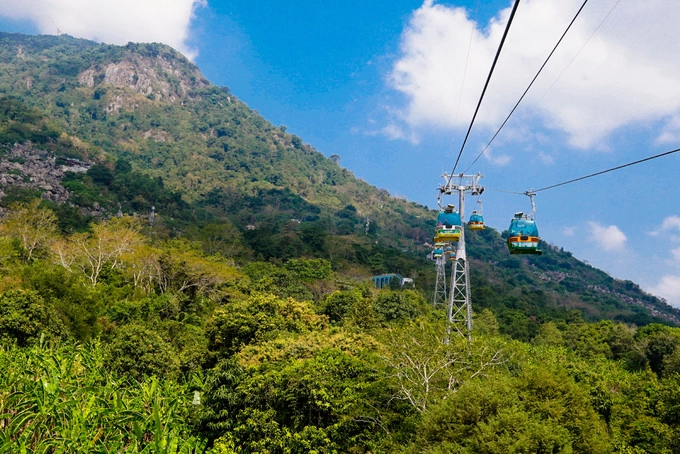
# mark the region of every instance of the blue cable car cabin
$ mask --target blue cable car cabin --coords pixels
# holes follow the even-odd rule
[[[483,215],[475,210],[471,214],[468,223],[470,230],[484,230],[485,228],[483,217]]]
[[[460,215],[454,208],[454,206],[449,204],[445,209],[439,212],[437,220],[436,234],[434,238],[435,243],[442,241],[451,241],[456,242],[460,239],[462,228],[462,223]]]
[[[507,242],[510,254],[527,254],[540,255],[543,253],[538,248],[540,239],[537,227],[535,221],[531,219],[519,212],[515,214],[508,229],[508,238]]]
[[[443,254],[443,249],[439,248],[435,248],[433,252],[433,258],[438,259],[436,258],[441,258]]]

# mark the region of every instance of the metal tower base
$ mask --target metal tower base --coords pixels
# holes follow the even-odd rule
[[[449,332],[454,331],[469,340],[472,340],[472,317],[470,299],[469,268],[467,260],[463,259],[454,261],[450,289],[448,310]]]
[[[434,299],[434,306],[444,305],[448,300],[447,296],[446,275],[446,257],[441,257],[436,260],[436,271],[437,271],[435,288]]]

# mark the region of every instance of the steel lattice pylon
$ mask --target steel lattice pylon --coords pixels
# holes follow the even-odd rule
[[[472,319],[470,295],[469,272],[468,262],[465,256],[464,235],[464,231],[459,242],[457,258],[453,263],[448,306],[448,312],[449,330],[454,329],[461,335],[471,340],[472,326]]]
[[[451,275],[451,282],[449,288],[448,311],[449,333],[453,330],[472,341],[472,315],[469,273],[469,265],[467,260],[465,242],[465,229],[462,227],[460,239],[457,244],[456,259],[453,263]],[[478,184],[482,174],[472,175],[461,175],[451,176],[444,174],[446,184],[439,188],[440,194],[439,203],[441,207],[441,195],[445,194],[450,195],[455,192],[459,194],[459,213],[464,225],[465,193],[469,191],[472,195],[480,195],[485,189]]]
[[[441,304],[441,305],[446,304],[448,300],[447,296],[446,275],[446,257],[444,256],[436,259],[436,269],[437,271],[434,298],[434,306],[436,307]]]

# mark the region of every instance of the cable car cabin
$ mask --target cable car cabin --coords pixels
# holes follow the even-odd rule
[[[443,249],[439,248],[435,248],[433,252],[433,258],[438,259],[436,258],[441,258],[443,254]]]
[[[508,232],[509,236],[507,242],[510,254],[529,254],[540,255],[543,253],[538,248],[540,239],[537,227],[535,221],[526,217],[520,212],[515,215],[511,222]]]
[[[454,208],[453,205],[449,205],[438,214],[437,221],[436,234],[434,238],[434,242],[441,241],[449,241],[456,242],[460,239],[462,228],[462,223],[460,215]]]
[[[471,213],[468,223],[469,228],[472,230],[484,230],[485,228],[483,217],[480,213],[475,210]]]
[[[448,259],[451,261],[455,261],[456,259],[456,252],[458,251],[451,246],[447,246],[445,249],[446,254]]]
[[[435,243],[440,242],[457,242],[460,240],[461,232],[461,226],[457,225],[458,226],[438,226],[434,239]]]

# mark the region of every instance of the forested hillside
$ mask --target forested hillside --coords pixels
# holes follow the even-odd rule
[[[501,231],[466,232],[470,259],[475,341],[446,337],[444,308],[432,308],[435,268],[428,259],[436,212],[368,185],[282,127],[273,126],[224,88],[212,86],[194,65],[169,47],[155,44],[103,45],[67,37],[0,34],[0,359],[0,452],[213,452],[217,453],[400,452],[679,452],[680,313],[631,282],[615,280],[554,245],[542,244],[542,257],[510,257]],[[374,289],[370,276],[394,271],[415,280],[415,288]]]
[[[153,206],[157,234],[186,237],[203,242],[207,252],[220,252],[243,264],[254,260],[286,260],[300,256],[326,258],[336,271],[353,279],[391,271],[413,278],[426,294],[434,287],[434,268],[424,259],[433,230],[435,213],[423,206],[391,197],[388,193],[359,180],[281,126],[276,128],[222,87],[210,85],[195,66],[171,48],[156,44],[102,45],[65,36],[31,36],[0,33],[0,89],[8,164],[0,170],[4,176],[2,205],[39,195],[52,201],[63,232],[86,230],[89,222],[122,213],[149,216]],[[480,236],[469,235],[475,274],[473,286],[480,304],[508,314],[502,315],[526,326],[523,336],[530,337],[538,325],[534,319],[550,311],[549,319],[564,316],[556,308],[579,310],[587,320],[613,318],[640,326],[654,320],[677,323],[679,313],[655,298],[645,295],[635,284],[618,282],[556,249],[540,260],[510,258],[505,252],[498,234],[493,229]],[[27,165],[47,155],[55,159],[51,179]],[[82,165],[73,169],[71,158],[77,158]],[[21,147],[29,140],[34,147]],[[494,295],[494,304],[486,296]]]

